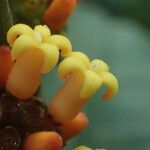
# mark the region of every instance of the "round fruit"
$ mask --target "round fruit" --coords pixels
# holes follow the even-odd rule
[[[0,150],[18,150],[20,146],[21,140],[19,135],[17,131],[17,130],[12,127],[7,127],[3,129],[0,131]]]

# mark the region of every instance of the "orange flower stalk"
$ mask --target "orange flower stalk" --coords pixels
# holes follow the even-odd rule
[[[25,150],[62,150],[63,145],[63,141],[61,137],[58,133],[54,132],[50,131],[52,132],[47,132],[41,131],[43,132],[37,132],[33,134],[32,133],[29,137],[28,136],[25,140],[23,148]]]
[[[14,26],[8,31],[7,38],[7,40],[9,44],[12,48],[11,49],[11,56],[12,58],[15,62],[12,70],[9,75],[9,77],[7,83],[7,90],[12,94],[21,99],[27,99],[33,95],[39,86],[42,74],[50,71],[54,68],[58,61],[59,55],[59,50],[61,50],[62,55],[66,55],[67,53],[71,52],[72,48],[70,41],[65,37],[60,35],[51,35],[51,33],[48,27],[44,25],[44,26],[40,25],[36,26],[33,31],[29,26],[22,24],[18,24]]]
[[[63,28],[71,14],[72,14],[76,6],[77,2],[77,0],[53,0],[50,5],[45,12],[43,18],[44,23],[48,25],[53,31],[58,31]]]
[[[0,46],[0,89],[4,89],[7,81],[8,76],[13,65],[13,63],[11,59],[11,56],[9,47],[5,46]]]
[[[87,56],[80,52],[72,52],[63,60],[59,66],[58,73],[60,78],[65,80],[65,82],[50,102],[48,107],[50,112],[57,122],[62,123],[64,123],[76,117],[76,116],[81,110],[84,106],[88,100],[101,86],[101,85],[105,85],[107,88],[107,90],[103,97],[104,99],[108,99],[116,94],[118,90],[118,83],[117,79],[114,75],[109,72],[109,69],[106,63],[100,60],[94,60],[90,62]]]
[[[80,112],[73,120],[69,121],[62,126],[60,127],[61,133],[62,136],[65,141],[66,141],[75,136],[85,129],[88,125],[88,119],[84,113]]]

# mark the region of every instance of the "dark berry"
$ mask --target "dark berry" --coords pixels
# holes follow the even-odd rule
[[[46,109],[46,105],[45,105],[41,102],[39,100],[31,99],[22,103],[20,108],[21,112],[20,113],[20,117],[21,125],[23,132],[29,132],[31,133],[36,131],[40,131],[42,127],[43,120]]]
[[[0,129],[1,129],[7,126],[11,126],[16,127],[19,132],[22,140],[25,136],[26,136],[38,131],[51,131],[56,129],[60,124],[56,123],[48,111],[47,106],[41,101],[36,97],[33,97],[27,100],[20,100],[11,95],[12,94],[4,93],[0,98]]]
[[[19,135],[17,131],[17,130],[12,127],[7,127],[3,129],[0,131],[0,150],[18,150],[20,146],[21,140]]]
[[[20,101],[11,95],[9,94],[7,94],[6,93],[2,95],[0,99],[0,104],[2,112],[1,122],[1,126],[3,127],[7,125],[8,126],[13,126],[18,127],[19,125],[19,121],[20,105]]]

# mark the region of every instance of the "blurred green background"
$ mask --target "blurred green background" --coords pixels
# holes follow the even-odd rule
[[[100,0],[81,0],[75,12],[68,22],[68,36],[72,42],[74,50],[80,50],[86,53],[91,59],[95,58],[99,58],[105,61],[109,64],[111,72],[112,72],[118,77],[120,86],[118,95],[108,102],[102,101],[102,95],[105,89],[101,88],[97,94],[91,98],[89,102],[84,109],[90,121],[88,128],[75,138],[69,141],[65,150],[70,150],[74,147],[80,145],[86,145],[94,149],[97,148],[103,147],[109,150],[150,150],[150,102],[149,98],[150,92],[150,37],[149,30],[145,28],[150,20],[149,11],[150,2],[145,0]],[[57,73],[57,67],[53,72],[45,76],[43,82],[43,95],[46,100],[49,101],[59,88],[62,83],[56,75]],[[142,6],[146,6],[144,10]]]

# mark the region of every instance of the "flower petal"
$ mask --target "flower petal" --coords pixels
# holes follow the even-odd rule
[[[49,37],[46,42],[52,44],[56,45],[57,46],[60,51],[61,49],[61,55],[64,56],[65,56],[72,51],[72,47],[71,43],[67,37],[60,35],[52,35],[51,37],[50,35],[50,39]]]
[[[89,70],[87,71],[86,71],[85,75],[85,79],[83,87],[81,91],[80,96],[82,98],[86,98],[84,99],[91,97],[100,87],[102,83],[102,81],[101,77],[94,72]]]
[[[12,46],[15,41],[17,38],[19,36],[23,34],[33,35],[32,36],[34,35],[34,31],[32,30],[33,29],[28,26],[29,25],[21,24],[17,24],[13,26],[9,29],[9,30],[7,34],[7,40],[10,46]]]
[[[109,71],[109,68],[107,64],[103,61],[98,59],[95,59],[91,61],[90,66],[90,70],[92,70],[96,72],[96,73],[100,75],[101,72],[106,71],[106,72]]]
[[[23,53],[29,49],[40,49],[39,44],[35,39],[35,38],[29,35],[21,35],[20,37],[16,39],[14,43],[11,51],[11,55],[12,59],[15,59],[21,56]]]
[[[41,82],[41,68],[43,64],[44,60],[44,55],[42,51],[40,50],[32,49],[30,49],[27,51],[17,59],[10,72],[8,78],[6,86],[7,90],[8,91],[13,95],[20,99],[26,100],[32,96],[37,90]]]
[[[102,72],[100,75],[102,79],[102,84],[107,87],[107,89],[104,95],[103,96],[104,99],[108,99],[117,94],[118,88],[118,81],[116,77],[112,74],[109,72]]]
[[[83,73],[84,74],[87,69],[87,68],[83,62],[83,61],[80,60],[80,59],[73,57],[67,57],[69,58],[65,58],[61,63],[59,66],[58,73],[60,78],[63,79],[64,79],[73,72],[77,72],[75,71],[79,72],[78,71]]]
[[[41,45],[41,49],[43,50],[45,59],[44,58],[44,63],[42,67],[42,73],[46,73],[53,69],[57,63],[59,58],[59,51],[58,49],[55,45],[44,43],[42,44]]]
[[[42,42],[45,42],[47,38],[49,38],[51,34],[51,32],[49,28],[45,25],[38,25],[36,26],[35,26],[34,30],[35,32],[39,32],[40,33],[42,38]]]

